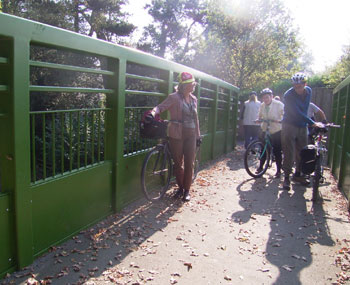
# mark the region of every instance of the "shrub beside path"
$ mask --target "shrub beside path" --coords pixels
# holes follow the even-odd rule
[[[106,219],[75,236],[64,244],[53,248],[46,254],[38,259],[28,268],[8,275],[0,284],[202,284],[350,284],[350,220],[346,201],[336,187],[336,183],[327,169],[326,174],[327,181],[320,188],[322,200],[314,205],[311,200],[311,189],[293,183],[291,191],[284,191],[281,186],[282,180],[274,179],[272,170],[259,179],[253,179],[245,172],[243,164],[243,150],[239,145],[235,151],[219,158],[201,171],[193,187],[192,199],[188,204],[171,198],[172,190],[163,202],[154,205],[142,199],[131,204],[121,212]]]

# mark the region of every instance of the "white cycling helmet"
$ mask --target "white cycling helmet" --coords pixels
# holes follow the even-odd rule
[[[263,89],[260,93],[260,95],[271,94],[273,94],[273,91],[271,89],[267,88]]]
[[[303,72],[299,72],[295,74],[291,77],[291,80],[293,84],[297,84],[306,83],[307,79],[307,78],[306,74],[302,73]]]

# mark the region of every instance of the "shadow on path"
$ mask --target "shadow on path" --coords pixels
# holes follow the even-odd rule
[[[169,191],[167,195],[162,202],[153,204],[143,199],[136,202],[119,213],[108,217],[96,225],[80,233],[62,245],[51,248],[50,252],[38,259],[29,267],[21,271],[17,271],[9,277],[0,281],[0,284],[19,284],[30,278],[43,282],[39,284],[82,284],[90,278],[99,276],[113,269],[108,276],[111,283],[114,283],[128,277],[129,271],[125,269],[115,269],[115,266],[119,264],[128,255],[137,250],[142,250],[144,255],[155,254],[157,250],[157,245],[151,240],[151,236],[156,232],[161,231],[172,221],[172,217],[182,206],[182,201],[175,201],[172,196],[173,191]]]
[[[267,260],[278,268],[279,274],[276,280],[273,284],[301,284],[300,279],[300,272],[312,263],[312,257],[311,248],[312,244],[316,243],[327,246],[333,246],[334,242],[331,237],[329,232],[325,215],[321,202],[316,203],[310,208],[311,202],[305,199],[304,194],[308,188],[293,184],[291,191],[284,191],[281,187],[279,179],[272,179],[260,178],[247,180],[238,185],[237,190],[240,197],[240,204],[243,208],[243,210],[232,213],[232,218],[235,222],[240,224],[249,222],[255,215],[270,216],[270,231],[266,247],[265,255]]]

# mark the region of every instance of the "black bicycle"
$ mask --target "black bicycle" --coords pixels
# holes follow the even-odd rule
[[[141,174],[141,182],[142,190],[146,198],[151,201],[155,201],[159,200],[164,197],[165,194],[169,187],[173,172],[173,163],[169,143],[169,137],[164,138],[160,139],[160,143],[150,150],[144,159]],[[197,144],[196,151],[196,156],[194,164],[194,167],[193,182],[197,176],[199,170],[200,152],[200,146],[201,145]]]
[[[312,177],[312,187],[313,191],[312,196],[312,201],[316,202],[319,197],[319,186],[325,179],[323,175],[323,171],[324,159],[327,153],[327,149],[325,143],[326,135],[325,135],[330,127],[340,128],[340,125],[334,125],[333,123],[324,124],[322,127],[313,127],[313,140],[315,148],[314,147],[315,153],[315,161],[314,159],[315,166],[314,173]]]
[[[267,126],[264,137],[264,141],[256,140],[252,141],[248,146],[245,152],[244,157],[244,165],[246,170],[249,175],[255,178],[258,178],[262,176],[272,164],[273,157],[272,150],[272,146],[270,134],[269,130],[271,122],[276,122],[280,123],[279,121],[273,120],[258,120],[255,122],[259,123],[266,122]]]

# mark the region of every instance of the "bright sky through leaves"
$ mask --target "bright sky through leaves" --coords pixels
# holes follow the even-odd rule
[[[350,0],[282,0],[291,12],[291,16],[295,19],[294,24],[299,27],[300,37],[306,46],[307,51],[311,51],[314,58],[314,62],[312,68],[315,72],[323,72],[327,67],[332,65],[341,57],[344,45],[350,45],[350,23],[349,18],[350,4]],[[138,27],[137,35],[141,33],[143,27],[152,19],[143,8],[145,4],[151,2],[148,0],[144,1],[136,0],[129,0],[128,12],[133,15],[130,20]]]

